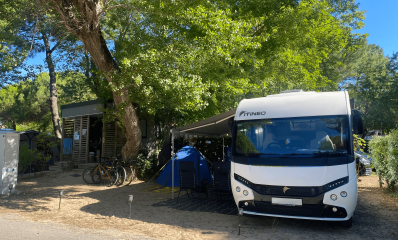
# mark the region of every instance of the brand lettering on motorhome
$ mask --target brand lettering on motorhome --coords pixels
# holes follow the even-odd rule
[[[261,115],[265,115],[266,113],[266,111],[257,112],[253,112],[241,111],[239,115],[240,118],[242,115],[245,116],[250,116]]]

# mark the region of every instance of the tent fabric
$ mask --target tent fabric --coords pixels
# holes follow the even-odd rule
[[[197,186],[203,180],[207,179],[207,184],[212,184],[212,177],[209,164],[203,157],[194,147],[190,146],[185,146],[177,152],[174,158],[175,162],[174,163],[174,187],[180,187],[179,181],[179,177],[180,161],[193,161],[195,168],[196,172],[196,176]],[[172,161],[169,161],[155,182],[162,185],[172,187]]]
[[[236,110],[237,109],[232,109],[232,110],[225,112],[215,116],[213,116],[204,120],[187,125],[180,128],[175,129],[182,133],[195,134],[216,135],[218,136],[229,133],[228,119],[233,118],[234,118]]]

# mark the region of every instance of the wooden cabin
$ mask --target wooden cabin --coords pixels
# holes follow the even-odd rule
[[[124,144],[125,146],[126,138],[121,129],[117,126],[116,122],[112,123],[103,123],[104,114],[103,110],[106,106],[97,100],[83,102],[70,104],[61,106],[62,126],[62,143],[63,149],[61,157],[61,161],[73,161],[75,167],[83,163],[98,161],[100,157],[114,157],[119,155]],[[146,122],[145,120],[140,120],[143,138],[147,138]]]

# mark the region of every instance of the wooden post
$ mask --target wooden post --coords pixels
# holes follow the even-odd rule
[[[173,158],[175,153],[174,150],[174,133],[173,129],[169,130],[171,131],[172,137],[171,136],[172,145],[171,154]]]
[[[87,116],[87,130],[86,145],[86,162],[89,162],[89,139],[90,129],[89,131],[90,127],[90,116]]]
[[[113,156],[116,156],[117,154],[117,150],[116,152],[117,146],[117,131],[118,127],[116,121],[115,121],[114,125],[115,123],[115,131],[114,146],[114,151]]]
[[[63,161],[63,157],[64,141],[64,133],[65,135],[64,131],[65,133],[64,124],[65,118],[62,118],[62,127],[61,132],[62,136],[61,139],[60,154],[59,152],[60,157],[60,161]]]
[[[105,144],[104,146],[105,142],[106,138],[105,140],[106,124],[104,122],[104,112],[103,114],[103,127],[102,132],[103,130],[102,134],[101,153],[101,157],[102,157],[106,156],[104,154]],[[99,158],[99,162],[101,162],[101,158]]]
[[[79,135],[79,145],[78,160],[78,165],[81,159],[81,154],[82,148],[81,150],[82,140],[82,128],[83,116],[81,116],[80,119]]]
[[[175,174],[174,172],[175,160],[177,156],[174,157],[173,155],[172,160],[172,199],[174,199],[174,174]]]

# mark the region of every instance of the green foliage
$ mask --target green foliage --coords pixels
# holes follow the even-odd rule
[[[387,153],[388,149],[388,137],[377,137],[372,139],[369,143],[369,149],[371,153],[372,159],[372,165],[375,169],[377,174],[380,178],[380,179],[384,179],[387,177],[388,173],[388,167],[387,169],[388,161]]]
[[[50,94],[48,88],[50,80],[47,73],[40,73],[33,81],[29,80],[21,81],[20,83],[11,85],[0,89],[0,119],[8,128],[12,128],[13,123],[16,123],[16,131],[34,130],[44,132],[53,133],[52,123],[49,102],[49,98]],[[66,104],[96,99],[96,97],[84,83],[85,78],[83,74],[72,72],[64,72],[59,74],[58,79],[58,106]]]
[[[19,147],[19,158],[18,167],[19,171],[24,170],[30,165],[30,164],[35,162],[41,158],[41,153],[36,149],[31,150],[28,144],[21,144]]]
[[[395,186],[398,182],[398,130],[393,130],[390,134],[384,137],[377,137],[372,139],[369,143],[369,147],[371,152],[372,160],[372,164],[381,180],[385,180],[388,186],[391,191],[395,191],[396,187]]]
[[[364,152],[364,150],[362,150],[366,148],[366,141],[362,138],[355,134],[353,134],[354,140],[353,144],[355,149],[356,150],[362,152]]]
[[[60,141],[53,136],[46,133],[42,133],[38,135],[37,136],[37,151],[39,151],[41,155],[40,161],[38,162],[38,166],[41,171],[44,171],[45,167],[45,166],[53,156],[52,157],[52,153],[51,148],[56,147],[60,145]]]
[[[28,53],[29,46],[26,44],[22,44],[22,38],[16,34],[16,30],[21,26],[19,24],[22,19],[27,17],[19,14],[20,6],[18,6],[19,0],[12,1],[4,0],[0,0],[0,4],[1,8],[0,13],[0,77],[0,86],[11,83],[11,79],[7,78],[7,73],[18,67],[23,61],[27,57]],[[32,6],[29,2],[25,6]]]
[[[146,180],[147,179],[152,176],[156,173],[157,165],[157,153],[155,152],[150,153],[149,151],[145,149],[141,149],[138,153],[137,158],[137,174],[138,178]]]
[[[367,145],[365,140],[357,135],[355,134],[353,134],[354,141],[353,142],[354,150],[357,151],[364,152],[364,150],[363,150],[366,146]],[[359,164],[360,163],[360,159],[357,159],[357,157],[355,154],[354,157],[356,160],[356,168],[357,176],[359,176],[361,172],[366,171],[366,166]]]
[[[383,132],[387,132],[396,127],[396,123],[398,119],[398,113],[396,105],[397,101],[396,92],[397,94],[397,82],[398,78],[396,70],[394,70],[392,61],[387,57],[385,57],[381,48],[374,45],[365,45],[360,49],[356,53],[358,57],[357,64],[353,67],[350,78],[344,84],[344,88],[348,89],[351,98],[355,98],[355,108],[360,110],[363,114],[364,127],[368,130],[383,129]]]
[[[114,55],[121,71],[113,76],[117,85],[104,86],[116,91],[128,86],[130,99],[151,119],[161,119],[163,123],[183,125],[206,118],[233,108],[243,98],[258,97],[288,89],[299,88],[306,90],[335,90],[343,77],[341,73],[331,71],[343,67],[345,58],[361,43],[362,35],[351,33],[351,29],[357,29],[362,26],[363,14],[353,0],[345,1],[336,0],[330,1],[259,0],[242,2],[230,1],[200,1],[186,2],[174,1],[161,3],[126,1],[129,7],[116,9],[104,15],[103,23],[107,39],[115,42]],[[123,107],[119,109],[123,114]]]

